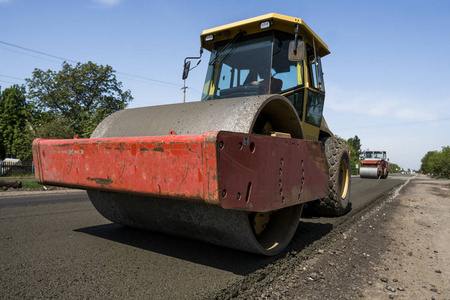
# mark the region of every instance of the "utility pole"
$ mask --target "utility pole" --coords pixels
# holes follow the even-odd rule
[[[184,79],[184,85],[181,89],[183,90],[183,103],[185,103],[186,91],[187,88],[190,88],[188,87],[186,87],[186,82]]]

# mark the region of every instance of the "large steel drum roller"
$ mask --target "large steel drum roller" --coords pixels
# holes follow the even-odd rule
[[[381,174],[376,166],[374,167],[361,167],[360,170],[360,177],[363,178],[370,178],[375,179],[380,178]]]
[[[296,230],[302,210],[302,204],[266,213],[259,213],[225,209],[207,204],[163,198],[141,196],[95,190],[88,190],[89,197],[96,209],[105,217],[114,222],[125,225],[202,241],[222,246],[267,255],[275,255],[287,246]],[[91,138],[146,136],[162,136],[172,134],[184,135],[201,134],[212,131],[226,131],[246,133],[263,133],[265,129],[270,128],[274,131],[288,133],[294,138],[303,138],[299,117],[291,103],[285,97],[278,95],[265,95],[248,97],[168,105],[122,110],[108,117],[96,128]]]

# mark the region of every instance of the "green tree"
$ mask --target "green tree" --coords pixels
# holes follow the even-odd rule
[[[404,169],[402,168],[401,167],[394,163],[389,162],[389,173],[398,173],[402,171]]]
[[[337,138],[341,139],[346,145],[349,151],[350,156],[350,160],[351,174],[354,175],[358,175],[359,173],[359,167],[360,161],[358,153],[358,150],[354,148],[354,145],[352,141],[351,141],[353,138],[346,140],[337,136]],[[360,142],[358,138],[358,144]],[[359,148],[360,146],[360,144],[359,144]]]
[[[361,142],[358,136],[356,134],[355,137],[351,138],[350,137],[347,141],[347,144],[352,146],[352,147],[355,152],[356,153],[352,153],[352,155],[357,156],[359,160],[359,158],[361,158],[363,150],[362,152],[361,147]]]
[[[440,163],[441,165],[441,169],[442,175],[446,176],[447,178],[450,177],[450,146],[445,146],[447,147],[443,147],[441,153],[441,159]]]
[[[425,154],[421,161],[421,171],[425,174],[434,174],[436,170],[434,169],[436,169],[435,165],[437,160],[436,155],[437,157],[438,153],[437,151],[430,151]]]
[[[350,154],[350,155],[351,175],[359,175],[360,165],[360,160],[358,154],[357,154],[358,152],[351,144],[347,143],[347,147],[348,147]]]
[[[45,116],[42,116],[42,118],[46,118],[46,121],[41,124],[38,129],[38,133],[36,135],[42,138],[62,139],[73,138],[76,134],[72,127],[72,123],[68,120],[63,117],[56,115],[49,115]]]
[[[422,158],[421,171],[426,174],[430,174],[442,176],[446,177],[450,177],[450,146],[444,146],[441,151],[430,151]]]
[[[29,106],[26,101],[25,90],[25,86],[14,85],[6,89],[1,93],[0,116],[0,141],[5,155],[18,158],[22,160],[30,160],[32,156],[31,145],[31,140],[30,125],[28,121],[30,114]]]
[[[26,79],[29,91],[28,97],[31,101],[34,109],[33,114],[33,124],[38,136],[42,134],[52,138],[61,137],[61,132],[65,138],[73,138],[73,133],[82,138],[88,138],[100,122],[109,115],[117,111],[124,109],[132,99],[130,90],[122,91],[122,83],[117,81],[114,70],[109,65],[103,66],[89,62],[84,64],[78,63],[73,67],[65,61],[60,71],[45,71],[38,69],[33,70],[32,79]],[[63,132],[52,129],[57,128],[59,123]],[[50,134],[53,130],[54,135]]]
[[[2,128],[3,119],[2,117],[4,109],[4,105],[3,94],[0,87],[0,160],[4,160],[2,159],[6,158],[6,151],[3,140],[3,136],[1,133],[3,131]]]

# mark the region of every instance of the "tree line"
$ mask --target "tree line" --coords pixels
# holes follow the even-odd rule
[[[64,62],[60,71],[34,69],[31,78],[26,79],[26,85],[14,85],[2,91],[0,86],[0,160],[9,157],[16,158],[26,161],[32,161],[32,141],[36,138],[63,138],[70,139],[76,136],[80,138],[88,138],[103,119],[114,112],[124,109],[133,98],[129,90],[123,91],[121,82],[117,81],[113,68],[109,65],[104,66],[89,62],[84,64],[78,63],[74,66]]]
[[[441,151],[428,151],[425,155],[421,160],[421,172],[425,174],[429,174],[434,175],[441,176],[449,178],[450,176],[450,146],[444,146]]]

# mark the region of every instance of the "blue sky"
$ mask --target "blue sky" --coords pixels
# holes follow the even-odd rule
[[[386,150],[391,161],[404,168],[419,169],[421,157],[431,150],[441,150],[442,146],[450,145],[450,1],[344,1],[199,1],[84,0],[58,1],[0,0],[0,58],[0,87],[5,88],[13,84],[24,84],[24,78],[29,78],[34,68],[60,70],[63,58],[84,63],[88,61],[113,67],[124,88],[131,90],[134,100],[129,107],[139,107],[183,102],[181,73],[184,57],[198,55],[200,44],[199,34],[205,29],[272,12],[302,18],[328,45],[331,53],[322,60],[325,75],[326,101],[324,114],[333,133],[347,139],[356,135],[361,139],[363,149],[377,149]],[[209,52],[205,52],[202,63],[190,75],[187,81],[187,101],[200,101]],[[55,56],[51,57],[16,47],[16,46]]]

